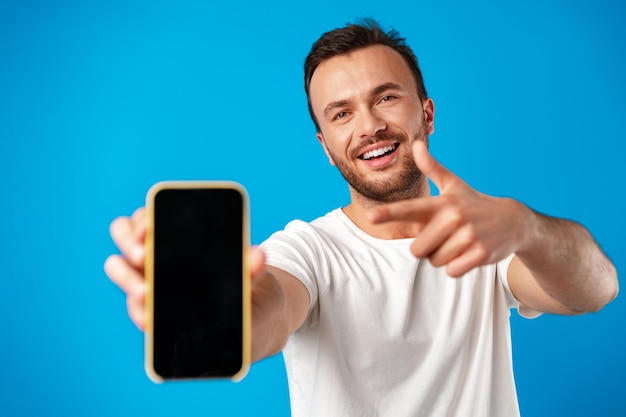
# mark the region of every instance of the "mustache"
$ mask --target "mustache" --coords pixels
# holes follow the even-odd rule
[[[396,132],[385,132],[379,132],[374,136],[368,137],[362,140],[355,148],[352,153],[352,157],[356,158],[362,153],[365,148],[374,144],[385,141],[400,142],[408,140],[407,136],[402,133]]]

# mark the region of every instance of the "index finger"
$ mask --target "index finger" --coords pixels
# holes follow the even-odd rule
[[[372,223],[377,224],[393,221],[411,221],[421,223],[427,223],[437,211],[441,208],[442,204],[441,200],[437,197],[423,197],[420,198],[405,200],[392,203],[372,209],[368,213],[368,217]]]

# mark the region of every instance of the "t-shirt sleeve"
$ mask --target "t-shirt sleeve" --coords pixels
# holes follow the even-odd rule
[[[541,312],[529,308],[520,303],[513,294],[510,288],[508,280],[508,269],[512,260],[516,255],[512,254],[497,263],[496,267],[497,269],[497,274],[504,288],[509,308],[513,308],[517,309],[520,315],[526,318],[535,318],[541,315]]]
[[[320,244],[309,224],[295,219],[287,225],[284,230],[274,233],[259,246],[264,250],[266,257],[266,264],[286,271],[302,282],[309,294],[308,314],[303,327],[308,327],[316,323],[316,316],[319,287],[316,279],[319,275],[320,261],[322,257]]]

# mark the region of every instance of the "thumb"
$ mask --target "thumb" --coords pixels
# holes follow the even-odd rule
[[[262,272],[265,266],[265,254],[262,249],[256,246],[252,246],[249,255],[249,260],[250,272],[253,277],[257,275]]]
[[[413,145],[413,152],[414,160],[418,169],[434,183],[441,193],[443,192],[448,188],[457,183],[460,179],[444,166],[435,159],[430,153],[424,140],[417,140]]]

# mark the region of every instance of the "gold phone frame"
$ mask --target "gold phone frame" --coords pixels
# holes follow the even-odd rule
[[[242,337],[242,365],[239,371],[230,377],[232,381],[239,382],[247,375],[251,361],[251,303],[250,270],[248,261],[250,245],[250,218],[249,197],[247,191],[241,184],[231,181],[163,181],[155,184],[150,188],[146,196],[146,210],[147,220],[145,242],[145,262],[146,296],[145,300],[146,318],[144,335],[145,343],[145,372],[154,383],[162,383],[168,381],[179,381],[221,379],[229,379],[225,377],[162,378],[154,369],[153,351],[154,345],[154,199],[159,191],[167,189],[234,189],[240,193],[243,201],[242,220],[243,224],[242,249],[242,304],[243,308]]]

